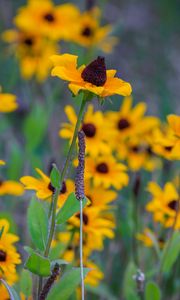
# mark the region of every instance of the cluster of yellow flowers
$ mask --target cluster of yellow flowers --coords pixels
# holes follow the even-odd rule
[[[96,48],[100,47],[103,51],[110,52],[117,39],[109,36],[112,30],[111,25],[102,26],[100,25],[101,19],[100,11],[98,8],[94,7],[82,13],[76,5],[69,3],[59,5],[55,5],[52,0],[28,0],[27,5],[20,8],[17,13],[14,19],[14,23],[17,29],[8,30],[3,33],[3,40],[13,45],[12,46],[12,52],[16,52],[16,56],[20,63],[21,74],[26,79],[28,79],[35,75],[37,80],[42,81],[47,77],[51,64],[49,57],[59,51],[59,42],[64,41],[78,44],[84,47],[92,48]]]
[[[20,256],[15,247],[13,244],[19,240],[18,236],[10,232],[10,226],[9,222],[5,219],[0,219],[0,279],[4,279],[9,285],[13,285],[17,280],[18,276],[16,272],[16,265],[20,264],[21,262]],[[9,299],[9,295],[7,290],[4,285],[0,282],[0,291],[1,299],[4,300]]]

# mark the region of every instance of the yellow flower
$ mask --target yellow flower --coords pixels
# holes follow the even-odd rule
[[[45,1],[37,0],[29,0],[27,6],[21,7],[19,11],[14,20],[15,25],[20,29],[27,32],[34,33],[38,32],[40,34],[51,39],[55,39],[56,40],[61,38],[68,39],[72,36],[77,24],[79,17],[79,11],[76,6],[70,3],[55,6],[51,0],[43,0]]]
[[[52,64],[49,58],[50,56],[58,51],[58,48],[56,43],[47,39],[43,38],[40,36],[35,34],[23,32],[15,30],[8,30],[3,33],[3,40],[11,44],[12,54],[16,53],[15,54],[20,64],[20,68],[21,74],[23,78],[28,80],[34,76],[39,81],[44,81],[48,75],[49,71],[52,66]]]
[[[100,10],[97,8],[92,9],[92,10],[84,12],[80,17],[77,23],[77,32],[72,36],[72,40],[77,43],[85,47],[94,47],[99,48],[104,51],[108,53],[112,51],[113,46],[117,43],[118,39],[115,37],[109,36],[112,31],[112,26],[110,25],[100,26]]]
[[[0,165],[5,165],[5,162],[2,160],[0,160]]]
[[[62,79],[70,82],[69,84],[69,88],[75,96],[81,90],[85,90],[93,93],[101,97],[105,97],[110,96],[116,94],[127,96],[131,94],[132,89],[130,84],[114,76],[115,76],[116,70],[106,70],[105,62],[103,57],[99,57],[87,66],[83,65],[77,69],[77,61],[78,57],[74,55],[66,54],[61,55],[55,55],[51,57],[54,67],[52,71],[52,76],[57,76]]]
[[[83,228],[85,239],[86,242],[89,248],[95,250],[99,250],[99,251],[103,249],[103,242],[104,238],[108,238],[113,239],[114,235],[113,229],[115,228],[115,224],[114,221],[102,217],[99,209],[92,207],[85,207],[83,211]],[[77,228],[81,227],[80,226],[80,215],[79,213],[74,216],[70,218],[68,222],[74,227]]]
[[[19,183],[11,180],[7,180],[7,181],[0,180],[0,196],[9,195],[19,196],[23,195],[24,191],[24,190],[23,186]]]
[[[176,211],[178,210],[178,206],[179,196],[177,191],[175,187],[171,182],[167,182],[162,189],[158,184],[154,182],[149,182],[147,190],[151,193],[153,198],[152,199],[146,206],[146,210],[152,213],[153,215],[154,221],[159,222],[165,226],[166,227],[172,227],[174,224],[176,216],[177,217],[175,226],[175,230],[180,228],[180,211]]]
[[[90,269],[90,270],[85,278],[85,284],[87,284],[94,287],[97,287],[102,279],[104,278],[104,274],[103,273],[97,265],[91,261],[89,261],[89,260],[85,262],[86,267]]]
[[[149,247],[153,247],[154,242],[153,241],[152,235],[154,235],[153,231],[151,229],[147,228],[145,228],[143,233],[138,233],[136,236],[136,238],[144,244],[144,246]],[[162,248],[164,244],[164,243],[163,239],[159,238],[157,240],[159,244],[160,248]]]
[[[175,115],[170,115],[167,117],[168,121],[168,126],[164,126],[161,130],[159,129],[155,130],[153,139],[154,141],[154,145],[153,150],[158,154],[170,160],[179,160],[180,158],[180,117]]]
[[[146,104],[142,102],[138,103],[135,107],[132,108],[132,97],[125,97],[123,102],[118,112],[107,112],[107,116],[109,120],[108,124],[109,124],[111,130],[112,142],[116,146],[118,147],[118,141],[121,141],[130,137],[134,137],[136,135],[142,135],[151,131],[159,125],[159,121],[158,118],[149,116],[144,116],[146,109]]]
[[[1,220],[0,221],[0,228],[1,232],[0,245],[0,274],[2,271],[3,276],[7,276],[16,272],[16,265],[21,263],[20,255],[17,253],[16,249],[13,244],[18,240],[17,236],[8,232],[9,228],[9,224],[7,220],[3,219]]]
[[[12,94],[6,93],[1,93],[0,91],[0,113],[9,113],[17,109],[18,107],[18,105],[16,100],[16,96]],[[2,165],[2,160],[1,163]]]
[[[54,189],[52,185],[51,186],[50,178],[40,170],[41,169],[36,168],[36,172],[40,175],[40,178],[37,179],[31,176],[25,176],[20,179],[21,182],[25,185],[25,189],[32,190],[36,191],[36,195],[39,199],[51,201],[51,199]],[[61,207],[64,203],[70,193],[74,191],[74,184],[72,180],[68,179],[64,182],[63,181],[62,190],[61,188],[60,194],[58,198],[58,207]]]
[[[118,163],[112,155],[107,155],[105,156],[99,156],[94,159],[90,157],[86,157],[86,170],[85,175],[87,179],[92,179],[95,187],[99,186],[103,186],[104,188],[108,188],[112,186],[119,190],[120,189],[128,184],[128,175],[124,172],[126,172],[126,166],[120,163]]]
[[[102,112],[98,111],[94,112],[93,106],[89,105],[85,114],[81,128],[84,132],[85,133],[86,145],[86,153],[91,155],[92,156],[96,156],[99,154],[106,154],[111,152],[110,146],[109,145],[106,140],[106,122]],[[70,140],[71,143],[77,119],[77,117],[73,107],[69,105],[65,107],[65,112],[71,124],[67,123],[62,123],[62,128],[60,129],[59,134],[62,138],[66,138]]]
[[[137,171],[141,169],[142,168],[150,172],[156,169],[161,167],[161,162],[159,158],[153,153],[151,143],[152,145],[151,137],[152,139],[152,135],[148,135],[144,134],[145,135],[133,136],[128,139],[123,140],[118,143],[116,149],[118,157],[121,160],[126,160],[127,163],[129,168],[133,171]]]
[[[93,186],[91,181],[90,180],[86,180],[85,183],[85,193],[86,197],[90,200],[90,206],[93,207],[98,207],[102,210],[110,207],[106,206],[117,198],[117,194],[115,191],[108,189],[106,189],[101,186],[95,187]]]
[[[13,273],[11,274],[9,273],[5,275],[6,274],[1,273],[1,270],[0,273],[0,278],[3,278],[11,287],[16,281],[17,283],[18,277],[17,273]],[[1,280],[0,282],[0,292],[1,300],[6,300],[10,299],[10,295],[9,295],[8,291],[4,285],[4,284],[1,283]]]

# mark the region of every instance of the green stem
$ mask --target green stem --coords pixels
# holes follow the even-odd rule
[[[56,189],[54,195],[53,193],[52,203],[51,216],[50,221],[51,219],[50,226],[49,235],[44,254],[45,257],[48,257],[55,230],[56,220],[56,213],[58,198],[61,188],[63,182],[65,178],[71,159],[76,143],[76,142],[78,131],[80,127],[84,112],[86,103],[88,96],[88,94],[84,93],[84,97],[83,97],[82,101],[77,120],[75,128],[73,137],[68,153],[63,169],[61,175],[60,187]],[[42,289],[42,278],[39,279],[38,295],[39,295]]]

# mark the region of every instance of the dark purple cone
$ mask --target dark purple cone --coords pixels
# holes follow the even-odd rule
[[[84,199],[85,196],[84,191],[84,177],[85,159],[85,134],[82,130],[78,132],[78,141],[79,149],[78,162],[78,166],[76,170],[75,185],[75,194],[77,199],[80,200]]]
[[[47,296],[55,281],[60,273],[60,268],[58,264],[56,263],[53,270],[52,269],[52,273],[51,275],[47,280],[42,290],[40,295],[39,300],[45,300]]]
[[[103,86],[105,83],[107,79],[106,72],[106,68],[105,61],[104,57],[97,56],[99,57],[88,65],[86,67],[83,71],[81,75],[84,81],[91,83],[94,85],[99,86]]]

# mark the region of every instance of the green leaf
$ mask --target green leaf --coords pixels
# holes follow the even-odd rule
[[[28,270],[23,270],[21,274],[20,285],[20,289],[23,294],[27,297],[31,296],[32,292],[32,278]]]
[[[43,277],[49,276],[51,273],[51,268],[50,261],[49,259],[42,256],[34,252],[29,257],[26,263],[25,264],[25,268],[29,270],[33,273]]]
[[[128,300],[135,300],[139,299],[137,295],[136,289],[137,291],[135,280],[133,279],[133,275],[135,275],[137,271],[137,269],[135,265],[132,261],[130,261],[126,269],[124,277],[123,288],[123,294],[125,299]]]
[[[65,273],[58,282],[54,285],[49,294],[47,298],[47,300],[60,300],[58,299],[64,300],[68,300],[69,298],[75,290],[78,285],[79,285],[81,280],[80,273],[80,269],[78,268],[74,269],[73,269]],[[89,270],[90,269],[84,269],[84,275],[85,277]]]
[[[77,201],[75,194],[73,193],[71,193],[68,197],[62,208],[60,210],[57,215],[57,224],[61,224],[65,223],[68,219],[80,210],[80,204],[78,199]],[[83,208],[86,205],[87,201],[85,198],[83,201]]]
[[[34,198],[32,198],[30,205],[28,209],[27,221],[28,223],[28,228],[31,235],[32,240],[34,244],[40,251],[44,251],[46,245],[48,233],[48,218],[42,204]]]
[[[56,165],[54,164],[53,163],[53,168],[50,175],[51,183],[54,188],[60,188],[61,177],[58,169]]]
[[[20,298],[16,292],[13,287],[9,286],[7,282],[5,280],[1,279],[0,280],[4,285],[8,291],[9,295],[11,300],[20,300]]]
[[[106,285],[101,283],[99,286],[95,287],[88,285],[86,285],[86,290],[98,296],[99,296],[99,298],[103,297],[103,299],[110,300],[118,300],[118,298],[114,296],[110,290]]]
[[[177,259],[179,254],[180,254],[180,232],[176,231],[173,235],[172,240],[167,242],[166,246],[164,247],[162,256],[161,260],[162,264],[162,272],[165,273],[169,273],[173,265]],[[170,241],[170,245],[169,243]]]
[[[158,286],[155,282],[151,281],[150,281],[148,282],[147,283],[145,289],[145,300],[160,300],[161,298],[161,294],[160,290]]]

